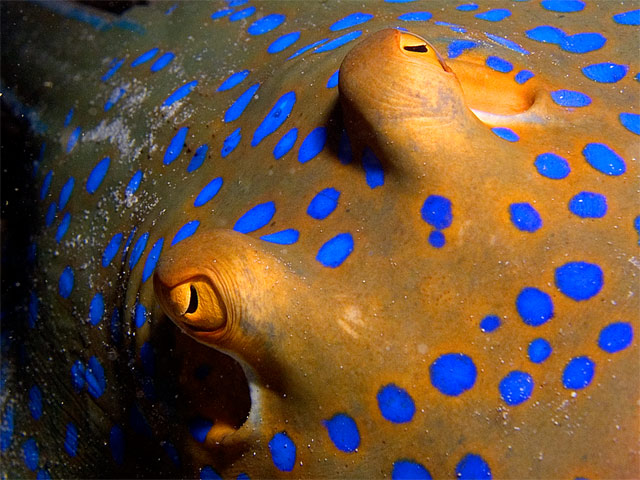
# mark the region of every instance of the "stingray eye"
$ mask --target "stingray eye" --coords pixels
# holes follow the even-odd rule
[[[426,45],[422,44],[420,45],[406,45],[402,48],[407,51],[422,53],[426,53],[430,51],[429,50]]]

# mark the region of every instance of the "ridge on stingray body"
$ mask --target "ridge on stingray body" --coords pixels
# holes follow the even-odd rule
[[[306,2],[232,0],[216,3],[151,3],[115,17],[67,2],[2,5],[2,98],[8,108],[30,119],[31,137],[44,145],[34,164],[37,205],[29,247],[27,291],[16,290],[15,322],[4,313],[0,445],[4,477],[373,478],[636,478],[640,473],[638,442],[640,371],[638,360],[640,207],[638,200],[638,11],[614,2],[603,5],[575,0],[491,2],[487,7],[453,2]]]

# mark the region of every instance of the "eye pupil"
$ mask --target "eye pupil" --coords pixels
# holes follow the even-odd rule
[[[424,53],[428,52],[428,48],[424,45],[417,45],[413,46],[404,46],[404,50],[415,52]]]
[[[189,305],[185,313],[189,314],[194,313],[195,313],[198,307],[198,298],[197,291],[193,285],[191,285],[190,288],[190,300]]]

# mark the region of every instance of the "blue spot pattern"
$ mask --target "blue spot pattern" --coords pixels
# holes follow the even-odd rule
[[[73,190],[75,183],[75,179],[71,176],[63,186],[60,192],[58,200],[58,211],[62,211],[65,207],[69,200]]]
[[[562,42],[566,35],[561,29],[552,26],[546,25],[541,25],[525,32],[526,36],[531,39],[537,41],[545,43],[549,43],[558,44],[558,45]]]
[[[300,32],[296,31],[283,35],[271,43],[267,49],[268,53],[273,54],[278,53],[286,49],[297,41],[300,37]]]
[[[333,188],[326,188],[314,196],[307,209],[307,214],[313,218],[319,220],[325,219],[327,217],[334,211],[338,204],[338,200],[340,196],[340,192]]]
[[[280,471],[292,471],[295,465],[296,453],[296,445],[286,432],[279,432],[272,437],[268,444],[273,463]]]
[[[76,426],[71,422],[67,424],[65,433],[64,446],[65,450],[69,456],[74,457],[77,455],[78,441],[78,432]]]
[[[233,88],[239,84],[249,75],[250,71],[248,70],[244,70],[232,74],[218,87],[217,91],[225,91],[229,90]]]
[[[336,70],[331,76],[327,82],[326,87],[327,88],[334,88],[338,85],[339,81],[339,70]]]
[[[634,10],[617,14],[613,16],[613,20],[617,23],[621,25],[640,25],[640,9]]]
[[[542,338],[536,338],[529,343],[528,350],[528,356],[531,362],[538,364],[543,362],[549,357],[552,352],[552,348],[549,342]]]
[[[585,33],[579,33],[572,35],[565,35],[560,42],[560,48],[568,52],[582,54],[591,52],[602,48],[606,42],[606,38],[600,34],[595,32],[589,32]]]
[[[341,265],[352,252],[354,247],[354,243],[352,235],[349,233],[340,233],[328,241],[320,248],[316,257],[316,260],[326,267],[335,268]]]
[[[13,435],[14,427],[14,407],[12,403],[7,403],[4,413],[2,417],[2,422],[0,426],[0,451],[5,452],[11,445]]]
[[[587,387],[592,381],[595,371],[595,363],[589,358],[585,356],[572,358],[567,364],[564,369],[562,379],[564,387],[568,389],[573,389],[575,390]]]
[[[430,232],[428,237],[428,241],[430,245],[436,248],[441,248],[445,245],[446,241],[446,239],[444,235],[441,231],[437,230],[434,230]]]
[[[59,278],[58,289],[59,293],[61,297],[67,299],[70,295],[73,289],[74,283],[74,272],[70,266],[66,266]]]
[[[111,262],[119,250],[122,243],[123,237],[123,233],[116,233],[111,239],[107,246],[106,246],[102,256],[102,260],[101,263],[103,267],[107,267]]]
[[[40,194],[40,200],[44,200],[49,190],[51,183],[53,175],[53,171],[51,170],[46,174],[41,187]]]
[[[245,92],[243,92],[238,98],[228,109],[225,113],[224,117],[224,121],[228,123],[237,120],[242,114],[249,104],[260,87],[260,83],[257,83],[249,87]]]
[[[587,106],[591,104],[591,98],[587,95],[581,92],[563,89],[559,90],[553,91],[552,90],[551,95],[553,101],[560,106],[577,108]]]
[[[492,22],[496,22],[501,21],[511,16],[511,12],[506,9],[494,9],[483,13],[476,14],[475,17],[479,19],[488,21]]]
[[[335,447],[344,452],[350,453],[356,450],[360,443],[360,435],[355,421],[348,415],[344,413],[339,413],[334,415],[331,419],[322,422],[328,432],[329,436]]]
[[[536,75],[532,72],[528,70],[521,70],[515,75],[514,80],[519,84],[523,84],[535,76]]]
[[[461,480],[490,480],[492,477],[491,469],[487,462],[480,456],[476,454],[470,453],[464,456],[458,463],[455,469],[456,477]]]
[[[326,141],[327,135],[325,127],[317,127],[308,134],[301,144],[298,154],[298,161],[301,163],[305,163],[316,157],[324,148]]]
[[[249,34],[254,35],[261,35],[269,32],[275,29],[281,25],[286,19],[285,15],[279,14],[270,14],[258,20],[251,24],[247,30]]]
[[[607,175],[614,176],[623,175],[626,171],[626,165],[624,159],[612,149],[606,145],[601,143],[588,143],[581,152],[590,165],[597,170]]]
[[[258,127],[255,132],[251,142],[251,147],[256,147],[265,138],[273,133],[284,123],[291,113],[296,101],[296,96],[295,92],[291,91],[284,94],[277,100],[272,108]]]
[[[483,318],[480,323],[480,327],[483,332],[490,333],[496,330],[501,324],[500,318],[495,315],[490,315]]]
[[[242,233],[250,233],[263,227],[269,223],[275,214],[276,208],[273,201],[269,201],[255,206],[253,207],[240,217],[234,225],[233,230]]]
[[[291,56],[286,59],[290,60],[297,57],[310,50],[322,44],[327,41],[327,38],[323,38],[325,39],[322,39],[307,45],[299,49],[298,51],[294,52]]]
[[[102,293],[97,292],[92,299],[89,310],[89,321],[93,327],[96,325],[102,320],[105,310],[104,299]]]
[[[297,140],[298,132],[298,128],[292,128],[280,139],[274,148],[273,153],[274,159],[278,160],[288,153],[292,149],[294,145]]]
[[[226,137],[223,142],[223,146],[221,152],[221,157],[226,158],[229,154],[233,152],[240,142],[242,137],[241,136],[241,128],[239,127]]]
[[[175,103],[181,100],[189,94],[197,86],[198,82],[196,79],[183,85],[179,87],[172,93],[169,96],[162,104],[162,107],[171,107]]]
[[[51,202],[51,203],[48,208],[47,212],[45,216],[45,224],[47,228],[51,226],[55,218],[57,206],[55,202]]]
[[[201,468],[200,473],[200,479],[203,480],[223,480],[221,476],[210,466],[206,465]]]
[[[70,224],[71,216],[67,211],[63,217],[59,226],[56,232],[55,239],[57,243],[61,243],[60,242],[66,233]]]
[[[448,57],[453,59],[458,57],[466,50],[474,48],[477,44],[476,42],[469,40],[454,40],[449,44],[448,49]]]
[[[532,233],[540,229],[543,223],[539,214],[531,204],[527,203],[514,203],[509,206],[510,218],[514,226],[520,231]]]
[[[585,6],[584,2],[580,0],[542,0],[541,3],[542,7],[549,11],[565,13],[577,12],[583,10]]]
[[[71,152],[75,146],[80,136],[81,132],[81,127],[76,127],[71,133],[68,140],[66,150],[67,154]]]
[[[199,207],[204,205],[217,195],[221,188],[223,184],[223,180],[221,177],[217,177],[207,184],[200,192],[196,198],[194,202],[194,207]]]
[[[158,53],[159,49],[159,48],[155,47],[145,52],[132,61],[131,65],[132,67],[136,67],[145,63],[153,58]]]
[[[157,59],[150,67],[151,72],[157,72],[161,70],[167,66],[171,62],[175,56],[175,54],[171,52],[165,52],[162,56]]]
[[[504,73],[508,73],[512,71],[514,67],[512,63],[506,60],[496,56],[488,56],[485,62],[488,67],[498,72]]]
[[[141,303],[137,303],[135,309],[134,319],[136,328],[141,328],[146,322],[149,314],[145,306]]]
[[[369,147],[365,147],[362,156],[362,165],[365,172],[365,178],[368,186],[372,189],[384,185],[384,170],[380,161],[373,151]]]
[[[166,165],[170,165],[179,156],[182,151],[184,147],[185,142],[189,127],[181,127],[171,140],[169,145],[166,150],[164,155],[163,162]]]
[[[615,83],[624,78],[628,70],[628,66],[607,62],[594,64],[582,68],[582,71],[585,76],[591,80],[601,83]]]
[[[99,398],[104,392],[106,388],[106,381],[103,368],[97,357],[93,356],[89,359],[85,373],[87,387],[89,394],[95,398]]]
[[[143,176],[143,172],[139,169],[132,177],[127,185],[125,189],[125,196],[130,196],[136,193],[141,183]]]
[[[76,360],[72,366],[70,371],[71,373],[71,378],[72,386],[76,392],[80,392],[84,387],[86,382],[85,375],[85,366],[80,360]]]
[[[640,114],[628,113],[624,112],[619,114],[619,119],[621,123],[625,128],[631,132],[637,134],[635,135],[640,135]]]
[[[259,237],[263,240],[271,243],[283,245],[289,245],[297,242],[299,238],[299,232],[294,229],[288,229],[266,235]]]
[[[566,159],[554,153],[547,152],[537,156],[534,164],[539,174],[551,179],[562,179],[568,176],[570,172],[570,167]]]
[[[417,12],[409,12],[398,16],[398,19],[402,21],[427,21],[432,18],[432,13],[425,11],[419,11]]]
[[[334,50],[358,38],[362,35],[362,31],[358,30],[347,33],[328,42],[326,44],[322,45],[315,49],[313,53],[322,53]]]
[[[137,241],[134,245],[131,251],[131,255],[129,259],[129,268],[132,269],[136,266],[146,247],[147,242],[149,237],[149,233],[147,232],[142,235]]]
[[[181,241],[193,235],[197,230],[200,224],[199,220],[193,220],[183,225],[175,235],[171,242],[171,246],[175,245]]]
[[[415,412],[415,404],[412,398],[407,391],[392,383],[381,388],[377,394],[377,400],[379,409],[382,415],[385,419],[394,423],[406,423],[411,421]]]
[[[474,11],[478,9],[479,8],[477,4],[471,3],[472,4],[468,4],[458,5],[460,6],[456,7],[456,10],[465,12],[470,11]]]
[[[106,102],[103,108],[106,113],[123,97],[126,92],[126,88],[116,87],[112,92],[110,96]]]
[[[233,22],[247,18],[251,16],[255,13],[256,8],[253,6],[251,6],[244,9],[235,12],[229,16],[229,21]]]
[[[24,442],[23,447],[23,456],[25,464],[31,471],[36,471],[39,461],[39,450],[35,439],[31,437]]]
[[[101,82],[105,82],[111,78],[120,68],[124,63],[125,59],[124,58],[120,59],[116,59],[114,58],[112,62],[111,61],[109,69],[101,78]]]
[[[200,443],[204,443],[206,439],[207,435],[213,426],[213,422],[211,420],[203,418],[196,418],[190,422],[189,426],[189,430],[191,434],[196,441]]]
[[[39,420],[42,415],[43,404],[42,406],[42,393],[38,386],[34,384],[29,391],[29,402],[28,406],[32,416],[35,420]]]
[[[430,195],[425,201],[421,209],[421,216],[423,220],[437,229],[441,229],[448,228],[451,224],[453,218],[451,204],[450,200],[445,197],[437,195]]]
[[[203,144],[198,147],[195,152],[192,158],[190,163],[187,168],[187,172],[191,173],[199,168],[203,163],[206,157],[208,150],[208,144]]]
[[[437,390],[446,395],[451,396],[458,396],[464,392],[472,388],[475,383],[477,374],[476,366],[470,357],[461,353],[448,353],[438,357],[429,367],[431,383]]]
[[[554,306],[551,297],[546,293],[538,289],[531,287],[525,287],[519,294],[516,300],[516,308],[524,323],[531,326],[539,326],[545,323],[554,316]]]
[[[604,282],[602,270],[598,265],[579,261],[581,262],[570,262],[556,269],[555,274],[555,282],[556,286],[562,293],[576,301],[586,300],[598,294],[602,288]]]
[[[329,28],[332,31],[339,31],[345,29],[368,22],[370,20],[375,16],[373,15],[360,12],[355,12],[339,20],[332,24]]]
[[[598,346],[604,351],[608,353],[615,353],[626,349],[631,343],[633,339],[633,329],[630,323],[622,322],[616,322],[608,325],[601,330],[598,340]]]
[[[94,167],[89,176],[86,183],[86,189],[89,194],[95,193],[101,184],[107,172],[110,165],[110,157],[105,157]]]
[[[519,136],[512,130],[508,128],[504,127],[494,127],[490,129],[495,135],[505,140],[513,143],[519,140]]]
[[[122,465],[124,462],[125,447],[125,443],[124,434],[122,430],[118,425],[114,425],[110,430],[109,443],[112,456],[114,460],[118,465]]]
[[[601,218],[607,213],[607,205],[606,198],[604,195],[592,192],[587,192],[583,191],[575,195],[569,202],[569,210],[574,214],[582,218]]]
[[[499,389],[501,397],[506,404],[510,406],[516,406],[528,400],[533,392],[534,384],[532,377],[528,373],[520,371],[512,371],[502,379],[499,385]]]
[[[412,460],[405,459],[394,462],[391,474],[392,480],[431,480],[432,477],[429,471],[422,465]]]

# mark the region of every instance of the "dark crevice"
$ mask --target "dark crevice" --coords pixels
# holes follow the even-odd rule
[[[423,53],[427,53],[429,51],[426,45],[417,45],[413,46],[404,46],[404,49],[408,51]]]

